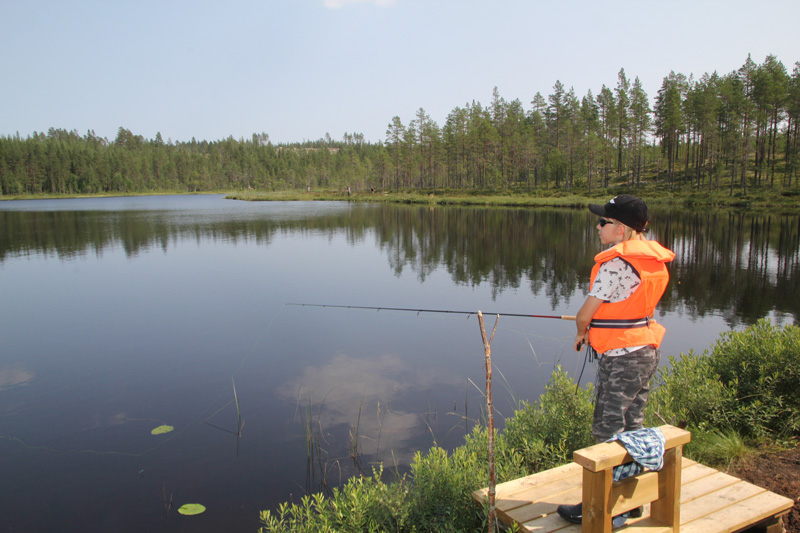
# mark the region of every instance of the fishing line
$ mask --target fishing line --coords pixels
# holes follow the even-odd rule
[[[584,342],[585,346],[585,356],[584,360],[576,385],[576,395],[580,387],[580,383],[586,366],[587,361],[589,362],[593,362],[597,359],[597,355],[594,349],[589,344]]]
[[[472,315],[477,315],[478,311],[449,310],[418,308],[409,308],[374,306],[341,305],[329,304],[295,303],[286,303],[287,306],[317,307],[328,308],[356,309],[382,311],[383,310],[389,311],[412,312],[417,313],[458,314],[467,315],[467,318]],[[495,315],[511,317],[575,320],[576,316],[562,315],[543,315],[516,313],[511,313],[483,312],[485,316]]]

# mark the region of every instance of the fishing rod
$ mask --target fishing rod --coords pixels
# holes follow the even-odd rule
[[[422,313],[461,314],[468,315],[477,315],[477,311],[444,310],[389,307],[364,306],[298,303],[286,303],[285,305],[292,306],[313,307],[370,310],[381,311],[394,311]],[[541,315],[514,313],[490,313],[486,312],[485,315],[495,315],[511,317],[538,318],[568,320],[575,320],[576,316],[560,315]]]

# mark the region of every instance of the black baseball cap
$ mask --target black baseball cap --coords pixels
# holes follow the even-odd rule
[[[648,224],[650,216],[648,208],[642,199],[632,195],[623,194],[612,198],[609,202],[604,205],[594,204],[589,204],[588,208],[593,213],[599,216],[611,218],[617,220],[638,232],[643,232]]]

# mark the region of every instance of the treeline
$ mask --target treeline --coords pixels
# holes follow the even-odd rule
[[[646,181],[672,187],[691,187],[746,192],[751,188],[797,188],[800,127],[800,61],[790,74],[775,56],[768,56],[759,66],[748,57],[740,69],[724,75],[706,73],[700,79],[670,72],[655,96],[653,109],[638,77],[632,80],[620,69],[616,86],[581,96],[557,81],[547,99],[537,91],[527,111],[520,100],[506,101],[495,88],[490,105],[474,102],[452,110],[441,127],[421,108],[407,125],[396,115],[388,125],[384,142],[368,143],[362,134],[346,134],[340,142],[327,137],[313,142],[273,145],[265,133],[253,134],[251,139],[178,142],[164,141],[160,133],[151,141],[120,127],[114,140],[57,128],[22,139],[19,135],[0,137],[0,191],[3,195],[225,190],[251,188],[273,190],[299,188],[405,189],[514,190],[592,188],[621,184],[638,185]]]

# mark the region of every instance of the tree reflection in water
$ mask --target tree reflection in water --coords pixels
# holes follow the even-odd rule
[[[546,295],[554,309],[577,290],[585,291],[593,256],[600,248],[592,216],[583,210],[546,208],[528,209],[357,205],[352,208],[328,214],[286,218],[266,216],[231,218],[182,217],[168,212],[114,211],[1,211],[0,265],[6,258],[37,253],[66,259],[91,253],[98,254],[111,247],[122,246],[129,257],[156,247],[166,250],[173,243],[188,237],[268,245],[276,233],[293,232],[335,235],[344,232],[350,244],[374,237],[396,275],[410,268],[423,283],[432,272],[443,267],[456,283],[472,286],[488,282],[494,296],[507,289],[518,289],[526,282],[534,295]],[[699,210],[655,210],[651,236],[678,254],[670,267],[672,282],[659,307],[666,311],[679,310],[693,317],[702,317],[710,313],[721,315],[730,327],[751,323],[775,311],[800,321],[800,215],[791,215]]]

